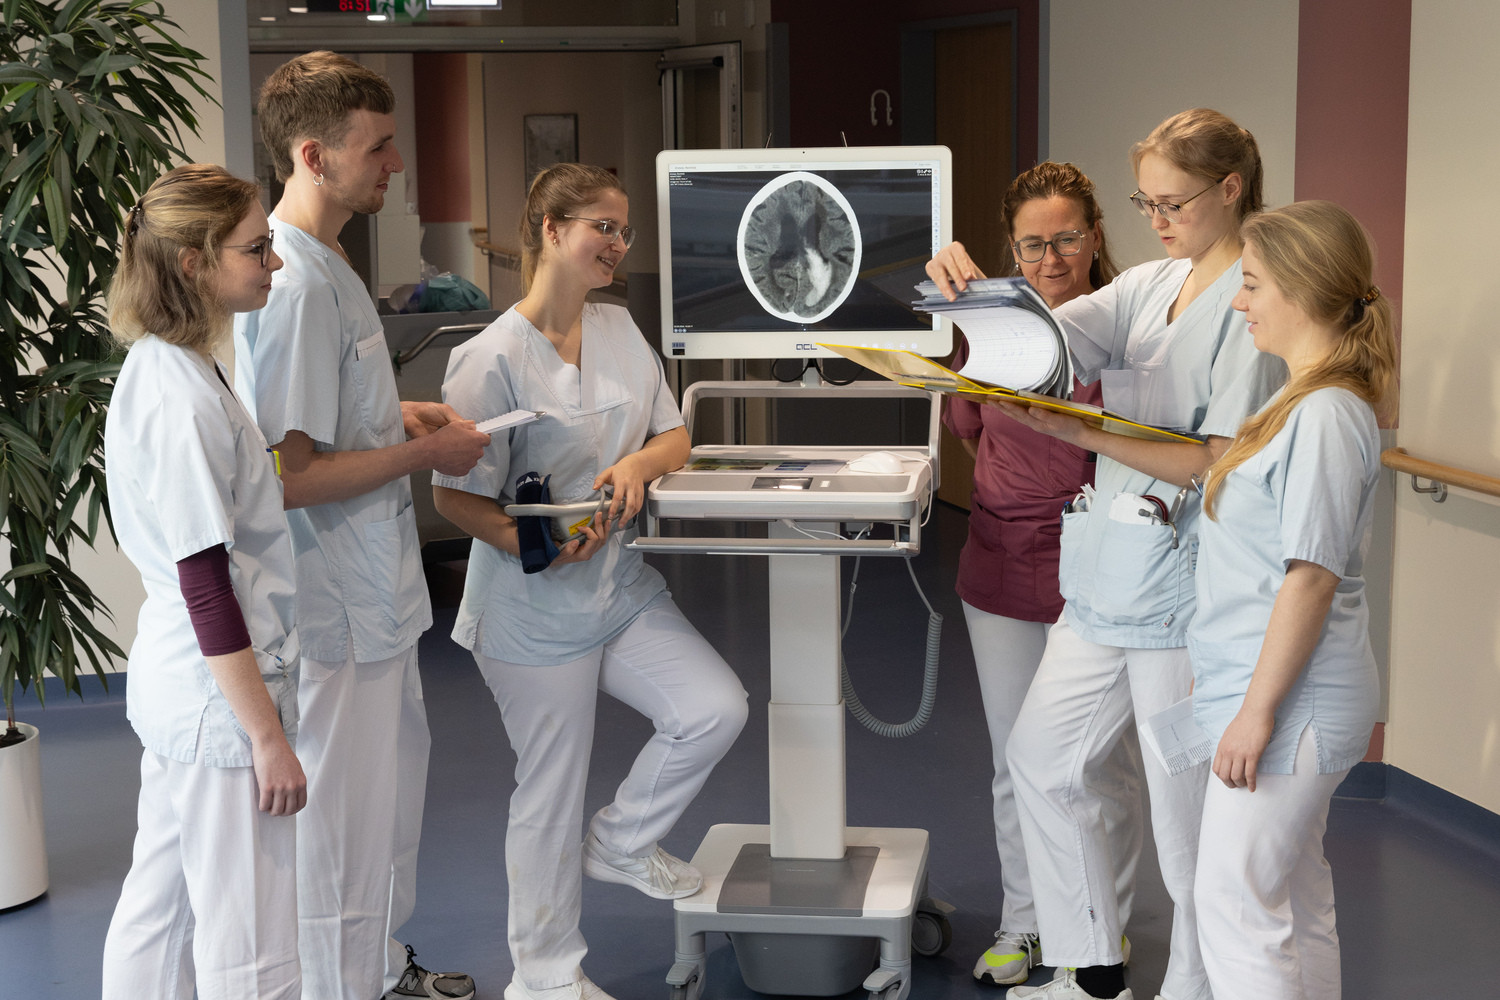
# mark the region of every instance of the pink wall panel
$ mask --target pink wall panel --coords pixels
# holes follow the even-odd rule
[[[1295,198],[1334,200],[1352,212],[1370,231],[1377,249],[1376,282],[1399,309],[1403,271],[1411,12],[1411,0],[1301,0],[1299,24]]]
[[[418,104],[415,115],[417,149],[408,154],[420,158],[418,177],[419,210],[424,223],[470,222],[469,140],[467,58],[464,53],[418,53],[413,56],[414,90]]]

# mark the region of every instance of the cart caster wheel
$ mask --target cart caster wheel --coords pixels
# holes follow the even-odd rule
[[[667,982],[670,988],[669,1000],[700,1000],[703,988],[702,971],[701,966],[686,962],[677,962],[669,971]]]
[[[911,948],[914,953],[928,957],[939,955],[952,943],[952,930],[951,923],[945,915],[919,911],[914,914],[911,932]]]
[[[877,969],[866,978],[861,988],[868,991],[867,1000],[901,1000],[906,982],[897,972],[887,969]]]

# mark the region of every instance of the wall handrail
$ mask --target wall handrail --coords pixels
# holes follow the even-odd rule
[[[516,250],[498,245],[488,241],[487,237],[488,231],[487,227],[470,227],[471,243],[487,257],[498,258],[497,262],[506,267],[513,269],[519,269],[521,262],[521,253]]]
[[[1413,491],[1431,495],[1435,502],[1442,502],[1446,497],[1446,487],[1450,485],[1494,497],[1500,497],[1500,478],[1485,475],[1474,471],[1445,465],[1410,455],[1403,448],[1396,447],[1383,450],[1381,457],[1382,464],[1396,472],[1411,475]],[[1436,485],[1425,487],[1418,485],[1418,478],[1427,480]]]

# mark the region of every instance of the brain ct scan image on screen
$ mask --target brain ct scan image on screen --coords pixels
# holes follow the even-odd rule
[[[823,177],[804,171],[792,171],[773,178],[749,201],[741,217],[736,248],[740,271],[752,295],[767,312],[782,320],[809,323],[823,319],[840,306],[853,290],[860,266],[862,246],[859,223],[852,206],[839,189]]]
[[[658,154],[657,175],[662,353],[669,358],[780,358],[833,355],[821,342],[912,350],[936,357],[951,353],[951,325],[941,317],[913,309],[915,286],[926,278],[925,264],[951,237],[951,162],[947,148],[932,146],[783,149],[671,150]]]

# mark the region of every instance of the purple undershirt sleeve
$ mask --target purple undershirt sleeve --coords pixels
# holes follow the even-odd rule
[[[232,653],[250,646],[250,639],[241,609],[231,582],[227,549],[222,545],[215,545],[178,561],[179,584],[200,649],[205,657]]]

